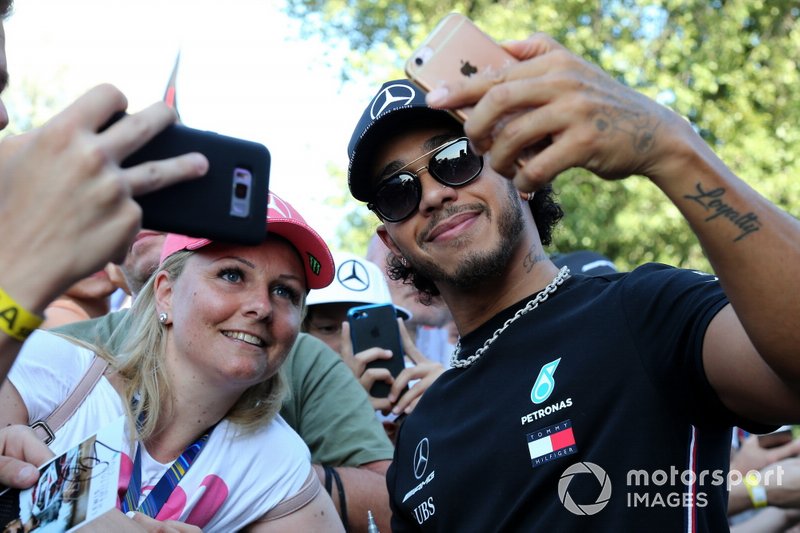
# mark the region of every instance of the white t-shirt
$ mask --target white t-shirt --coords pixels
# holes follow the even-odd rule
[[[311,473],[310,452],[302,440],[279,415],[270,424],[250,433],[243,433],[237,424],[224,420],[217,425],[203,449],[155,518],[162,520],[177,520],[195,525],[207,532],[219,531],[226,532],[238,530],[259,519],[279,503],[297,494]],[[45,418],[63,402],[90,366],[94,356],[92,352],[51,333],[39,329],[27,340],[9,374],[9,378],[21,395],[29,414],[29,423]],[[81,406],[57,433],[50,447],[57,456],[117,419],[124,411],[122,400],[104,376],[89,394]],[[142,500],[171,465],[158,463],[142,448]],[[131,475],[135,450],[127,440],[123,450],[118,496],[123,497]]]

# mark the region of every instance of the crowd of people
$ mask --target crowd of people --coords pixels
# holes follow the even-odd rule
[[[425,92],[406,79],[385,82],[356,123],[349,146],[348,190],[374,213],[381,223],[363,255],[332,250],[296,209],[273,191],[268,196],[265,241],[253,247],[143,229],[136,195],[206,174],[209,162],[198,152],[124,168],[120,162],[177,118],[163,102],[101,128],[127,105],[124,95],[108,84],[91,90],[40,128],[0,141],[0,222],[9,227],[0,250],[0,484],[23,489],[36,484],[39,466],[122,416],[126,421],[117,506],[92,524],[101,531],[478,531],[589,530],[788,531],[800,523],[800,441],[784,430],[779,444],[756,437],[800,420],[799,300],[794,289],[800,266],[800,224],[736,177],[683,118],[613,79],[544,34],[503,45],[520,61],[488,76],[475,76]],[[608,181],[643,175],[673,203],[691,226],[714,270],[713,274],[650,263],[621,273],[611,259],[591,251],[548,255],[554,229],[564,215],[551,184],[564,169],[581,166]],[[395,375],[371,363],[396,355],[378,346],[354,353],[347,312],[363,304],[393,304],[406,367]],[[49,417],[80,389],[82,396],[61,425],[51,428]],[[129,305],[116,310],[109,297],[116,290],[128,295]],[[474,106],[463,125],[448,111]],[[370,394],[379,380],[389,386],[386,398]],[[8,80],[4,48],[0,45],[0,80]],[[715,482],[741,472],[740,483]],[[3,0],[0,15],[8,17],[12,1]],[[9,121],[0,105],[0,127]]]

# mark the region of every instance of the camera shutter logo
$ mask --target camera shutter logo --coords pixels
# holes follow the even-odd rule
[[[428,466],[429,450],[429,442],[427,436],[419,442],[415,450],[413,462],[414,475],[416,479],[421,479],[424,475]]]
[[[400,107],[408,105],[413,101],[416,95],[415,91],[410,85],[400,84],[399,83],[390,85],[382,90],[375,98],[370,108],[370,116],[373,120],[391,108],[396,107]]]
[[[559,480],[558,489],[559,499],[567,510],[576,515],[593,515],[599,513],[609,502],[612,488],[610,479],[604,469],[594,463],[588,462],[580,462],[572,465],[566,469]],[[594,503],[584,504],[579,504],[574,501],[567,490],[573,478],[580,474],[593,474],[600,485],[601,489]]]
[[[363,264],[356,260],[350,260],[344,261],[337,270],[337,279],[341,285],[350,290],[356,292],[362,292],[366,290],[370,287],[370,280],[368,272]]]

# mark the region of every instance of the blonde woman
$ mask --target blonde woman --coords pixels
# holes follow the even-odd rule
[[[332,503],[311,468],[307,446],[277,414],[284,390],[279,370],[298,333],[308,289],[326,286],[333,277],[333,263],[326,244],[292,207],[271,194],[267,219],[269,234],[260,246],[239,246],[170,234],[165,241],[161,265],[144,287],[126,320],[130,320],[129,334],[119,354],[105,354],[101,348],[78,345],[52,333],[36,332],[27,342],[0,393],[0,424],[29,423],[46,417],[76,385],[96,355],[109,361],[109,368],[72,417],[57,433],[51,447],[58,454],[123,414],[127,414],[132,434],[124,449],[119,495],[121,511],[138,511],[159,520],[184,522],[208,531],[337,531],[343,529]],[[170,470],[175,461],[184,467]],[[174,478],[176,469],[185,473]]]

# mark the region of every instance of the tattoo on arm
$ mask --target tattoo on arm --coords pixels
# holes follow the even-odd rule
[[[657,120],[647,114],[630,111],[623,111],[611,106],[601,108],[593,113],[591,117],[597,130],[603,132],[610,130],[624,133],[630,137],[635,151],[639,153],[647,153],[655,143],[655,135],[659,124]]]
[[[708,222],[719,217],[727,219],[742,231],[734,240],[734,242],[739,241],[751,233],[758,231],[761,227],[762,223],[754,212],[741,213],[725,202],[724,196],[726,192],[725,188],[720,187],[710,190],[704,190],[701,183],[696,183],[696,194],[686,194],[684,198],[695,202],[711,213],[704,221]]]
[[[547,258],[543,251],[536,246],[532,246],[529,250],[523,261],[523,265],[528,273],[530,272],[535,264],[542,261],[546,260]]]
[[[637,93],[631,94],[627,91],[618,94],[610,93],[598,93],[592,86],[597,85],[606,85],[610,81],[604,73],[586,74],[592,80],[585,92],[592,93],[593,97],[601,96],[608,104],[597,107],[590,117],[597,131],[607,135],[622,133],[629,137],[633,149],[639,153],[645,153],[652,149],[655,143],[657,131],[664,117],[639,104],[638,99],[645,98]]]

